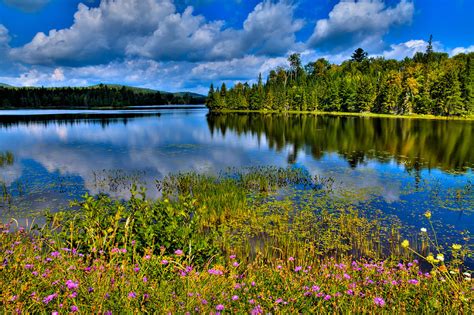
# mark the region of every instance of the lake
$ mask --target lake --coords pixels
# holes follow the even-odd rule
[[[396,119],[321,115],[279,114],[210,114],[203,106],[187,106],[183,108],[147,106],[120,110],[21,110],[0,112],[0,178],[3,196],[0,200],[0,216],[4,220],[14,217],[27,218],[46,208],[54,210],[67,206],[69,201],[79,197],[87,192],[91,194],[106,193],[118,198],[126,198],[132,181],[147,187],[149,196],[159,196],[154,182],[170,173],[186,171],[216,173],[229,167],[272,166],[304,168],[313,176],[333,179],[335,190],[353,196],[355,204],[368,213],[378,210],[409,225],[412,233],[418,233],[420,227],[424,226],[423,214],[427,209],[433,212],[434,221],[444,239],[468,238],[474,231],[474,190],[474,122],[455,120]]]

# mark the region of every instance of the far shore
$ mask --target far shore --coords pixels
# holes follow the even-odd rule
[[[210,110],[210,112],[215,113],[250,113],[273,114],[306,114],[319,115],[342,116],[364,117],[377,118],[390,118],[413,119],[443,120],[455,120],[474,121],[474,115],[462,116],[440,116],[432,115],[412,114],[404,115],[388,114],[366,113],[342,112],[335,112],[313,111],[299,111],[291,110],[287,111],[269,110],[236,110],[225,109],[221,110]]]

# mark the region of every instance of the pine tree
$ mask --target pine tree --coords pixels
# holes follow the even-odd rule
[[[366,53],[362,48],[357,48],[352,55],[352,59],[350,60],[360,63],[365,60],[367,59],[368,55],[367,51]]]
[[[211,82],[210,88],[208,94],[208,96],[206,100],[206,106],[211,109],[214,109],[215,107],[215,102],[214,93],[215,93],[213,84]]]

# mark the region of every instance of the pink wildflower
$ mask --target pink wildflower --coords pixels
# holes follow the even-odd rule
[[[71,280],[67,280],[66,283],[66,285],[69,290],[73,290],[78,288],[79,286],[78,282],[75,282]]]
[[[374,304],[380,307],[384,307],[385,305],[386,304],[384,299],[380,297],[375,297],[374,300]]]

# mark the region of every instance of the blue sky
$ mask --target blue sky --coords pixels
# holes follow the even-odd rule
[[[101,82],[126,84],[174,91],[189,90],[204,93],[211,82],[232,84],[238,81],[254,80],[260,72],[265,75],[271,68],[286,64],[286,57],[293,52],[301,53],[304,63],[322,57],[337,63],[347,58],[355,48],[362,47],[372,55],[400,59],[425,49],[427,37],[433,33],[436,49],[451,54],[474,51],[474,1],[467,0],[238,0],[0,0],[0,82],[21,86],[82,86]]]

